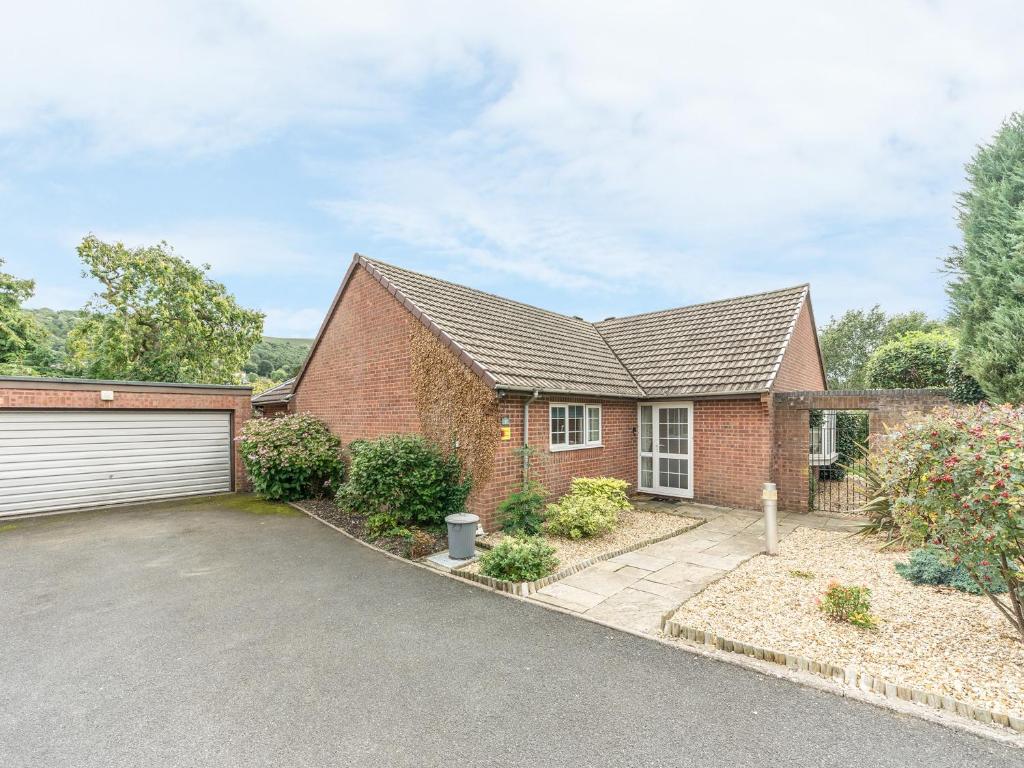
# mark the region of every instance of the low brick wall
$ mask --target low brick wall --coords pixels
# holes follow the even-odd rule
[[[251,388],[246,386],[178,384],[22,377],[0,377],[0,409],[65,409],[128,410],[195,410],[226,411],[232,414],[232,438],[238,438],[244,423],[251,417]],[[248,485],[241,458],[232,439],[232,459],[235,490],[246,490]],[[100,393],[105,390],[113,391],[113,400],[101,400]]]

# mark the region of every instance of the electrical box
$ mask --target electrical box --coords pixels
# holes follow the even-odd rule
[[[503,426],[500,428],[501,440],[504,441],[511,441],[511,426]]]

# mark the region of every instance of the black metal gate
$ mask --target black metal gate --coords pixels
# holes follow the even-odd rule
[[[868,500],[866,490],[867,451],[869,428],[868,412],[860,411],[814,410],[810,412],[810,433],[808,463],[809,491],[808,507],[810,512],[839,515],[851,514]]]

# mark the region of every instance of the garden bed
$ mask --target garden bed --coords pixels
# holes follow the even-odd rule
[[[946,587],[915,586],[895,572],[894,563],[906,560],[906,553],[879,552],[873,542],[834,532],[799,529],[781,543],[778,557],[755,556],[681,606],[665,625],[674,634],[729,640],[727,650],[750,652],[771,648],[773,660],[789,663],[787,656],[813,661],[814,671],[827,676],[845,676],[846,682],[864,686],[864,680],[874,681],[873,689],[890,695],[889,686],[900,696],[948,709],[952,700],[968,704],[955,710],[978,719],[1004,722],[1009,715],[1024,728],[1024,645],[986,597],[969,595]],[[878,630],[872,631],[828,620],[817,607],[817,600],[831,581],[871,588],[871,612],[878,620]]]
[[[421,533],[416,545],[416,551],[412,552],[410,539],[403,537],[388,537],[374,538],[369,536],[366,530],[366,516],[349,514],[340,510],[334,502],[328,499],[311,499],[295,503],[297,506],[338,527],[355,537],[388,552],[408,559],[415,555],[414,559],[448,549],[446,532],[415,529]]]
[[[491,579],[480,574],[479,563],[475,561],[454,571],[459,575],[508,591],[527,594],[579,571],[593,564],[674,536],[700,525],[705,521],[678,515],[634,509],[619,512],[619,525],[612,531],[599,537],[574,540],[558,536],[544,534],[543,539],[553,547],[559,563],[555,572],[545,578],[532,582],[517,584]],[[502,540],[506,534],[497,531],[478,539],[478,544],[484,548],[491,548]]]

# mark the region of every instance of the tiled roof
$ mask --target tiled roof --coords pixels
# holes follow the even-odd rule
[[[649,397],[764,392],[770,388],[809,288],[803,285],[795,287],[748,296],[603,321],[596,324],[596,328]]]
[[[352,271],[361,265],[470,366],[490,384],[498,389],[630,398],[760,393],[769,390],[809,289],[806,285],[750,296],[590,323],[357,255],[334,302],[339,302]]]
[[[508,389],[635,397],[642,393],[591,323],[366,258],[360,257],[369,271],[395,289],[440,329],[492,378],[496,386]]]
[[[282,403],[286,402],[290,399],[292,392],[295,378],[291,378],[252,397],[252,401],[253,405],[261,405],[275,403]]]

